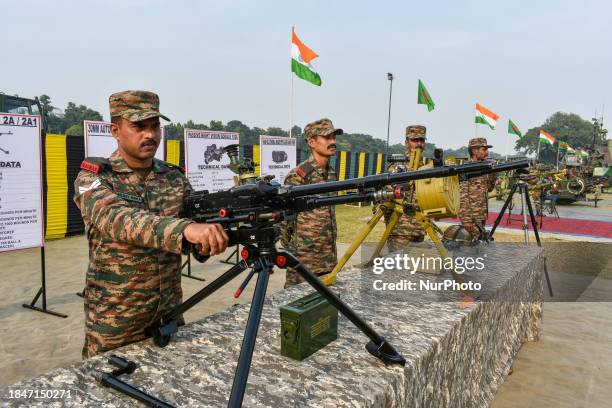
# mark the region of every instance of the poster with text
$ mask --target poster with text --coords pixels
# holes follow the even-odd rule
[[[117,148],[117,142],[113,137],[111,133],[111,122],[95,121],[84,121],[84,135],[85,157],[99,157],[108,158]],[[164,132],[164,126],[160,124],[161,136],[160,143],[154,157],[160,160],[164,160],[165,143]]]
[[[34,115],[0,114],[0,252],[27,248],[40,247],[44,245],[44,215],[42,203],[42,178],[40,117]]]
[[[260,135],[260,156],[259,161],[262,176],[267,175],[274,175],[274,180],[282,185],[288,172],[296,166],[296,138]]]
[[[229,168],[230,161],[228,156],[223,152],[223,148],[229,145],[235,144],[239,144],[239,133],[217,131],[186,129],[184,130],[185,160],[185,165],[188,179],[195,191],[207,190],[210,192],[216,192],[226,190],[234,186],[233,176],[236,175]]]

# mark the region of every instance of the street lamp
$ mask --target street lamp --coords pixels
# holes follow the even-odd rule
[[[394,77],[392,73],[387,73],[387,78],[390,82],[389,103],[388,117],[387,138],[386,142],[385,163],[385,170],[383,171],[386,171],[389,152],[389,147],[390,125],[391,106],[392,90],[392,84]]]

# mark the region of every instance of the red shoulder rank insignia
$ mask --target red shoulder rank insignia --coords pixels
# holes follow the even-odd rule
[[[304,172],[299,166],[296,170],[296,173],[303,178],[306,177],[306,172]]]
[[[101,171],[101,166],[96,164],[91,163],[87,161],[83,161],[80,167],[81,169],[92,172],[92,173],[97,174]]]

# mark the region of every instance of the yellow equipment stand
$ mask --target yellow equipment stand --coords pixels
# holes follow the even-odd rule
[[[458,208],[458,178],[454,176],[441,179],[430,179],[420,180],[409,185],[410,196],[416,192],[417,201],[420,209],[411,215],[420,222],[422,228],[431,239],[441,257],[445,258],[449,256],[439,237],[442,233],[441,229],[430,219],[447,217],[456,215]],[[334,268],[331,273],[321,276],[320,281],[329,286],[336,282],[337,275],[374,228],[386,212],[391,211],[393,212],[382,236],[368,264],[372,263],[374,258],[378,257],[396,224],[404,213],[404,201],[413,202],[410,198],[404,199],[394,199],[379,205],[375,213],[361,230]],[[416,149],[411,152],[409,171],[419,168],[421,149]],[[463,282],[460,276],[452,271],[453,278],[459,283]]]

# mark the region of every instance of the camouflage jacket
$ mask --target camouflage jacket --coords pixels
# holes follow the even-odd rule
[[[419,221],[415,218],[405,214],[403,214],[399,219],[397,223],[391,232],[388,240],[390,250],[393,252],[401,247],[405,246],[409,242],[422,241],[425,234]],[[410,164],[407,161],[402,163],[393,163],[388,166],[387,170],[389,173],[397,171],[398,167],[408,169]],[[418,208],[416,198],[416,194],[414,192],[410,201],[417,210]],[[387,212],[384,216],[385,223],[388,224],[391,218],[392,212]],[[410,157],[410,150],[406,148],[406,156]]]
[[[329,273],[337,262],[336,244],[337,230],[335,215],[335,210],[333,206],[328,206],[297,214],[296,219],[283,223],[281,244],[285,248],[294,253],[309,270],[316,274]],[[307,160],[301,163],[287,174],[283,184],[292,185],[312,184],[336,180],[336,175],[332,168],[322,169],[312,156]]]
[[[155,159],[151,170],[143,181],[138,173],[131,169],[116,151],[107,159],[86,159],[76,180],[74,200],[82,215],[89,244],[89,263],[86,278],[85,302],[86,316],[86,342],[99,344],[90,348],[89,355],[144,338],[143,329],[160,313],[182,301],[180,266],[183,241],[182,232],[192,220],[179,218],[182,211],[183,197],[193,191],[188,180],[177,167]],[[92,332],[100,333],[99,339],[95,333],[89,338]],[[116,336],[109,340],[108,333]]]
[[[490,174],[473,178],[460,182],[460,207],[457,215],[463,224],[473,224],[477,222],[485,225],[488,213],[488,192],[492,191],[495,187],[496,174]]]

